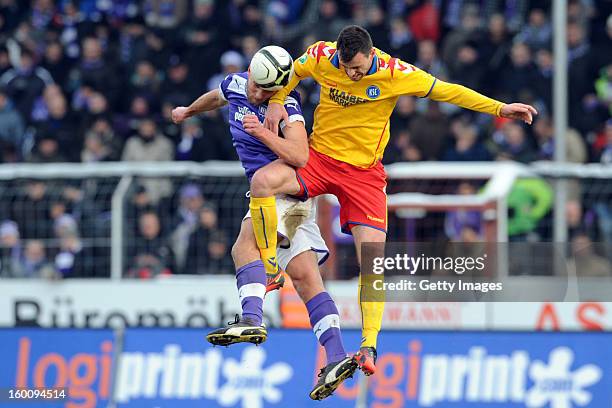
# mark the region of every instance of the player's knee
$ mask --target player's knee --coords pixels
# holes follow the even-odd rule
[[[241,239],[240,236],[233,245],[231,249],[231,255],[235,265],[241,265],[247,263],[251,258],[255,257],[255,258],[259,257],[257,248],[250,244],[246,239]]]
[[[252,196],[261,197],[266,197],[274,194],[274,188],[277,181],[275,175],[267,169],[262,168],[255,173],[252,178],[250,187]]]

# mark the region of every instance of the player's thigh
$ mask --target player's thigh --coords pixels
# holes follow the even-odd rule
[[[307,250],[293,257],[286,267],[286,271],[292,280],[293,284],[301,299],[305,302],[309,301],[313,297],[325,290],[323,285],[318,266],[318,258],[316,253],[311,250]]]
[[[362,245],[364,243],[384,243],[386,240],[386,232],[366,225],[354,225],[351,231],[353,236],[358,259],[361,265],[361,261]],[[384,254],[384,245],[380,245],[373,248],[379,252],[380,252],[381,256]]]
[[[300,185],[296,177],[296,172],[294,168],[288,165],[283,161],[279,159],[264,166],[256,171],[251,180],[251,195],[255,197],[260,197],[281,194],[287,194],[294,195],[298,193],[300,189]]]
[[[381,167],[369,169],[349,169],[346,176],[338,181],[339,191],[337,195],[340,203],[340,220],[343,232],[354,235],[357,230],[356,241],[366,242],[371,237],[379,240],[386,235],[387,225],[386,175]]]
[[[246,218],[242,220],[240,232],[232,248],[231,253],[236,269],[260,259],[260,254],[256,242],[252,224],[251,218]]]

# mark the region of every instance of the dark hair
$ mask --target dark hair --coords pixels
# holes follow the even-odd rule
[[[360,52],[368,56],[373,46],[370,35],[366,29],[356,25],[351,25],[344,28],[340,33],[337,40],[337,47],[340,59],[344,62],[348,62],[352,60],[358,52]]]

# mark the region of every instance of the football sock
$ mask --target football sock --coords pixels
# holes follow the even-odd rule
[[[253,320],[257,325],[261,325],[263,316],[263,301],[266,290],[266,276],[264,267],[261,260],[257,260],[241,267],[236,272],[237,286],[240,300],[242,307],[242,316]]]
[[[324,291],[316,295],[306,303],[306,305],[309,315],[312,328],[319,342],[325,349],[328,364],[334,362],[344,359],[347,355],[343,344],[340,329],[338,310],[333,300],[328,293]]]
[[[274,274],[278,269],[276,256],[277,236],[277,224],[278,222],[276,208],[276,200],[274,196],[269,197],[251,197],[250,204],[251,217],[256,240],[261,256],[267,274]]]

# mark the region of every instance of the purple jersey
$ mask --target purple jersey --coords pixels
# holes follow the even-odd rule
[[[264,120],[267,108],[267,103],[257,106],[250,104],[247,98],[247,72],[228,75],[219,86],[222,97],[229,103],[229,122],[233,143],[249,181],[258,169],[279,158],[267,146],[256,138],[244,131],[242,123],[243,117],[248,114],[257,115],[260,121]],[[293,90],[286,99],[284,105],[287,111],[290,122],[297,121],[304,121],[299,94]]]

